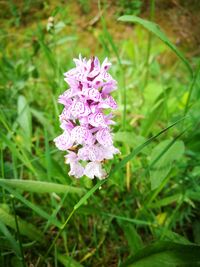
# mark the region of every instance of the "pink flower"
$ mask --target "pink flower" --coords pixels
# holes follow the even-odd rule
[[[73,117],[75,118],[88,116],[91,112],[88,104],[83,102],[84,101],[74,100],[71,106],[70,107],[70,111]]]
[[[55,144],[59,150],[63,150],[64,151],[68,149],[72,146],[73,142],[73,139],[72,141],[71,136],[68,130],[66,130],[63,132],[64,133],[54,139]]]
[[[97,177],[100,179],[102,179],[106,178],[106,172],[102,167],[101,163],[99,162],[90,162],[86,165],[85,169],[84,174],[91,179],[92,179],[96,176]]]
[[[104,128],[102,130],[101,128],[98,132],[97,131],[96,138],[99,143],[100,144],[104,146],[108,146],[112,145],[113,142],[112,137],[109,130],[107,129],[109,128]]]
[[[73,141],[77,144],[83,145],[86,144],[91,144],[91,145],[95,142],[94,137],[88,128],[83,126],[76,126],[71,132],[71,137]]]
[[[118,149],[114,147],[112,137],[110,125],[114,124],[112,113],[105,115],[104,109],[117,109],[117,105],[110,93],[117,89],[117,83],[107,71],[112,66],[107,57],[101,65],[97,57],[87,60],[79,55],[79,58],[74,60],[76,67],[70,70],[64,74],[65,78],[64,79],[68,84],[70,88],[59,96],[58,102],[64,105],[64,109],[59,117],[61,123],[61,127],[64,131],[63,134],[55,138],[54,141],[57,148],[67,152],[66,159],[66,163],[70,165],[69,175],[79,178],[85,175],[92,179],[96,177],[103,180],[106,176],[106,172],[102,167],[102,162],[106,159],[112,159],[114,155],[120,153]]]

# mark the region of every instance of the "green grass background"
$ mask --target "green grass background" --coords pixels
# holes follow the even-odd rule
[[[136,5],[133,13],[120,0],[119,11],[109,18],[109,14],[113,14],[113,3],[109,1],[96,2],[82,1],[63,3],[32,1],[3,2],[0,36],[0,266],[75,266],[121,266],[127,257],[133,256],[132,260],[137,262],[143,247],[159,241],[166,241],[170,244],[176,243],[187,246],[200,243],[199,203],[200,197],[200,129],[199,125],[200,105],[200,93],[199,56],[191,57],[186,60],[173,45],[166,36],[161,34],[157,27],[133,17],[134,23],[116,20],[121,14],[139,14],[141,5]],[[95,54],[102,60],[107,56],[113,64],[110,72],[118,82],[118,90],[112,94],[117,100],[119,108],[115,113],[116,124],[113,128],[115,144],[122,153],[106,164],[106,169],[110,173],[109,178],[102,182],[85,178],[78,180],[68,176],[69,167],[64,164],[64,154],[56,149],[52,140],[61,133],[58,116],[63,107],[57,103],[57,98],[67,87],[62,74],[74,66],[73,59],[80,53],[88,58]],[[152,263],[144,261],[132,266],[177,266],[176,259],[172,258],[172,265],[164,265],[167,261],[160,251],[166,250],[165,246],[152,248],[149,253],[160,253],[160,265],[152,265],[157,261],[152,257]],[[155,2],[150,0],[149,11],[151,21],[156,17]],[[187,266],[199,266],[200,258],[194,261],[189,257]],[[183,255],[182,248],[167,244],[168,249],[176,250]],[[80,7],[83,16],[88,16],[87,24],[80,20]],[[89,12],[94,12],[97,16],[91,16]],[[167,252],[167,258],[173,257]],[[142,1],[132,1],[137,4]]]

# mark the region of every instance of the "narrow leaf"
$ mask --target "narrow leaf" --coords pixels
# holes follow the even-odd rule
[[[19,226],[20,234],[24,235],[28,237],[32,240],[35,240],[42,241],[44,237],[43,236],[43,235],[36,227],[31,224],[24,221],[20,218],[18,218],[18,222]],[[15,220],[14,216],[6,212],[4,209],[0,208],[0,217],[1,223],[3,223],[11,228],[16,230],[16,227]]]
[[[182,118],[171,125],[164,129],[154,136],[149,139],[145,142],[137,147],[136,149],[132,150],[132,152],[127,156],[112,169],[109,175],[110,176],[117,171],[127,164],[130,160],[138,154],[148,145],[159,136],[170,129],[170,128],[174,127],[174,126],[182,121],[183,121],[184,118]]]
[[[63,185],[55,183],[46,182],[40,181],[26,180],[6,179],[0,179],[0,185],[5,185],[10,186],[14,188],[20,189],[24,191],[40,193],[64,193],[68,191],[69,193],[74,194],[81,194],[85,192],[86,191],[82,188],[78,188],[71,186],[67,185]]]
[[[18,116],[17,120],[20,126],[23,131],[23,133],[27,141],[30,142],[31,139],[32,129],[31,113],[30,110],[28,103],[25,97],[21,95],[18,98]]]
[[[193,75],[193,71],[189,63],[185,57],[168,38],[161,30],[159,26],[155,23],[141,18],[133,15],[125,15],[118,18],[119,21],[128,22],[137,23],[141,25],[146,29],[151,32],[155,35],[169,47],[182,61],[185,64],[189,71],[191,75]]]
[[[166,177],[170,171],[172,166],[173,161],[180,159],[184,152],[184,143],[181,141],[176,141],[175,143],[175,139],[171,141],[170,140],[166,140],[158,144],[153,150],[151,154],[151,161],[150,166],[151,164],[150,172],[151,187],[153,191],[156,187],[159,187],[162,182]],[[152,164],[157,158],[159,158],[156,162],[155,164]]]
[[[0,185],[14,196],[23,203],[31,209],[37,214],[46,219],[47,221],[48,219],[51,223],[59,228],[63,225],[55,218],[51,218],[51,216],[45,211],[38,206],[29,201],[19,193],[15,190],[11,189],[10,187],[6,185],[1,182],[0,181]]]
[[[178,267],[176,266],[185,267],[200,266],[200,246],[194,245],[189,245],[181,244],[170,242],[159,242],[152,245],[148,246],[141,250],[134,256],[128,259],[125,263],[120,266],[123,267],[151,267],[149,266],[158,267]]]
[[[72,267],[83,267],[83,265],[82,265],[78,262],[69,256],[60,254],[57,255],[59,262],[63,264],[63,266]]]
[[[119,220],[118,223],[119,225],[122,229],[127,240],[131,254],[133,255],[136,254],[137,251],[143,247],[143,244],[140,236],[137,232],[136,227],[135,229],[134,225],[129,222],[126,222],[126,223]]]
[[[11,247],[17,256],[20,256],[21,255],[20,252],[19,246],[17,242],[6,226],[2,221],[1,219],[0,221],[0,232],[2,232],[3,233],[5,237],[8,241]]]

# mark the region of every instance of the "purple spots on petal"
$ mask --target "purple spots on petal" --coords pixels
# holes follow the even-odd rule
[[[87,60],[79,55],[79,58],[74,60],[76,67],[70,70],[64,74],[65,78],[64,79],[68,84],[70,88],[59,96],[58,102],[65,106],[60,116],[59,117],[63,134],[54,139],[55,145],[61,150],[67,151],[66,159],[66,163],[70,165],[70,170],[69,175],[79,178],[85,175],[92,179],[96,177],[103,180],[106,176],[106,172],[102,167],[102,162],[106,159],[112,159],[115,154],[119,153],[119,150],[114,147],[110,127],[115,122],[111,120],[113,116],[112,113],[105,113],[104,109],[116,109],[117,105],[110,93],[116,89],[117,82],[113,79],[111,75],[107,72],[111,65],[107,58],[104,61],[101,66],[97,57]]]

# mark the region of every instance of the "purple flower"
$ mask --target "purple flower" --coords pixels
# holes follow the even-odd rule
[[[102,167],[103,161],[106,159],[112,159],[114,155],[120,153],[118,149],[114,147],[112,137],[110,125],[114,124],[112,113],[105,112],[104,109],[117,109],[117,105],[110,93],[117,89],[117,83],[107,71],[108,71],[112,64],[106,58],[101,65],[97,57],[87,60],[79,55],[79,59],[74,59],[76,67],[70,70],[64,74],[65,78],[63,79],[69,84],[69,89],[59,96],[58,101],[59,103],[64,105],[64,109],[59,117],[62,129],[64,130],[63,134],[55,138],[54,141],[57,148],[67,152],[66,159],[66,163],[70,165],[70,170],[69,175],[79,178],[85,175],[91,179],[96,178],[103,179],[107,176],[106,172]]]
[[[106,172],[102,167],[101,163],[99,162],[90,162],[86,165],[85,169],[84,174],[91,179],[92,179],[96,176],[97,177],[100,179],[102,179],[106,178]]]
[[[54,141],[58,149],[63,151],[67,150],[72,146],[73,142],[71,138],[70,134],[68,130],[66,130],[63,132],[64,133],[54,139]]]

